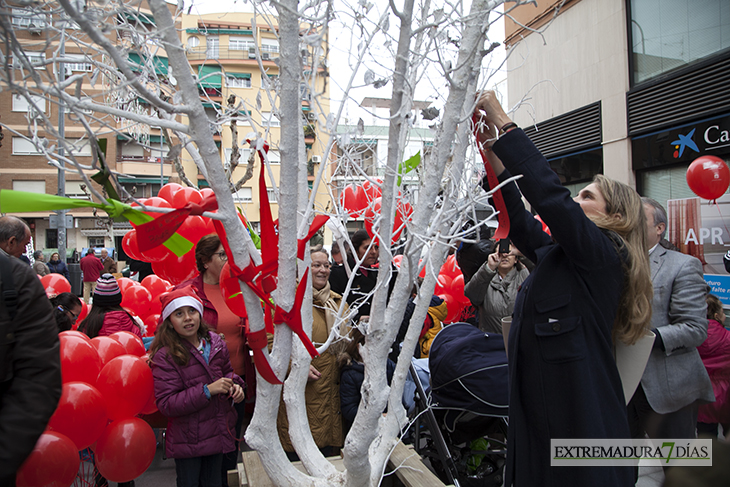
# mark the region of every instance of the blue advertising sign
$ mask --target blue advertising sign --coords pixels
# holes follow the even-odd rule
[[[704,279],[711,288],[710,293],[718,297],[723,304],[723,308],[730,308],[730,275],[721,275],[705,274]]]

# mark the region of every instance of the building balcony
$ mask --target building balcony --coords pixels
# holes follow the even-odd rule
[[[203,46],[198,48],[191,48],[187,54],[188,60],[195,64],[195,61],[208,61],[213,60],[236,61],[245,64],[257,65],[255,49],[251,48],[247,49],[231,49],[227,47],[223,47],[212,49],[208,49]],[[264,66],[275,66],[274,60],[279,57],[279,52],[271,52],[264,49],[260,48],[259,52]]]
[[[117,158],[117,171],[124,174],[129,174],[143,176],[160,177],[160,167],[161,161],[159,157],[149,156],[151,157],[141,156],[130,156],[122,155]],[[170,160],[164,158],[163,163],[163,173],[166,178],[172,176],[172,165]]]

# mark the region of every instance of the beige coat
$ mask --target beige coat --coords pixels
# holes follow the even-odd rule
[[[340,369],[337,363],[337,351],[339,343],[331,346],[320,356],[312,360],[311,364],[322,374],[318,380],[308,382],[305,389],[305,396],[308,419],[313,438],[319,448],[329,446],[340,447],[344,445],[342,418],[340,410]],[[313,320],[312,341],[317,345],[325,342],[328,336],[325,315],[324,304],[315,300],[313,310]],[[288,436],[288,422],[285,410],[285,403],[281,400],[277,423],[280,439],[285,451],[295,451]],[[330,295],[339,307],[342,297],[336,293],[330,290]]]

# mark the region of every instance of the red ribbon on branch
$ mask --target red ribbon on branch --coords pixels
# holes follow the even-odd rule
[[[493,237],[497,240],[508,238],[510,227],[510,222],[502,194],[501,189],[494,192],[491,196],[494,204],[494,208],[498,213],[498,226]],[[478,148],[482,158],[486,173],[489,187],[493,188],[499,185],[499,181],[484,152],[479,141],[479,135],[478,124],[479,122],[477,113],[475,113],[472,118]]]
[[[186,203],[182,208],[175,210],[171,212],[162,214],[153,220],[144,224],[137,226],[136,230],[138,249],[143,253],[153,249],[161,245],[171,237],[185,221],[188,216],[195,215],[199,216],[208,211],[214,211],[218,209],[218,204],[214,194],[210,194],[202,199],[199,204],[191,202]]]
[[[262,167],[259,179],[261,230],[261,245],[262,264],[256,267],[252,262],[243,269],[236,266],[232,258],[232,254],[224,227],[220,221],[214,220],[214,225],[228,256],[228,262],[232,276],[242,281],[268,306],[273,308],[274,314],[265,309],[265,328],[252,333],[247,327],[247,341],[253,353],[256,368],[264,379],[271,384],[282,384],[271,368],[263,349],[268,346],[267,332],[274,333],[273,323],[285,323],[300,339],[312,357],[318,356],[318,352],[303,329],[301,312],[309,274],[309,267],[297,287],[294,304],[289,312],[271,303],[270,294],[276,287],[276,277],[278,269],[278,237],[272,216]],[[319,215],[313,220],[306,238],[298,240],[297,251],[298,258],[303,259],[306,244],[330,217],[326,215]],[[269,146],[265,143],[262,150],[257,150],[263,164],[264,152],[268,151]]]

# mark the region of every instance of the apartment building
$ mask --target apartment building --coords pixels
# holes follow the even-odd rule
[[[278,181],[282,162],[278,152],[280,133],[274,87],[278,80],[277,60],[279,49],[275,19],[253,27],[251,23],[252,14],[228,13],[199,16],[179,15],[176,24],[194,74],[199,77],[199,93],[211,122],[213,136],[220,150],[221,162],[230,161],[233,142],[226,102],[233,93],[240,104],[237,117],[238,144],[242,151],[240,166],[233,174],[233,182],[238,181],[244,173],[249,150],[244,141],[254,133],[261,133],[272,146],[269,156],[272,170],[266,173],[269,200],[277,217]],[[0,188],[57,195],[59,172],[38,149],[31,137],[33,118],[46,116],[58,130],[61,125],[74,155],[81,164],[90,165],[93,150],[77,117],[72,113],[65,113],[60,124],[58,103],[38,95],[34,107],[23,97],[4,89],[0,92],[0,121],[6,126],[5,139],[0,150]],[[83,34],[68,21],[55,14],[42,13],[18,5],[7,12],[23,50],[42,76],[57,77],[57,64],[43,62],[56,54],[63,42],[65,62],[64,76],[83,74],[82,93],[98,103],[115,104],[126,110],[153,115],[155,110],[139,96],[122,100],[105,95],[103,80],[94,79],[94,61],[107,61],[99,54],[89,55],[83,44]],[[134,197],[149,197],[157,194],[161,185],[170,181],[180,182],[181,178],[168,156],[169,144],[159,127],[92,113],[88,115],[101,117],[109,127],[93,122],[110,169],[120,173],[118,180]],[[322,160],[323,145],[318,136],[318,126],[329,114],[326,55],[315,56],[310,48],[309,55],[303,55],[303,81],[316,69],[316,83],[301,82],[301,93],[311,188],[314,172]],[[135,49],[135,32],[153,31],[156,27],[154,18],[149,10],[142,8],[106,19],[117,23],[116,29],[108,29],[108,39],[128,48],[131,66],[153,66],[155,82],[174,85],[175,80],[162,44],[147,40],[147,50]],[[95,215],[89,210],[71,210],[67,235],[68,256],[86,247],[113,247],[121,250],[121,239],[132,226],[127,222],[112,222],[103,214]],[[24,213],[23,217],[30,223],[35,249],[53,249],[58,245],[53,215],[46,213]],[[257,158],[253,177],[244,184],[234,197],[255,227],[259,224],[258,176],[262,167]],[[77,174],[66,172],[65,196],[89,200],[89,192]],[[201,189],[209,185],[185,151],[180,160],[186,177]],[[324,211],[329,201],[328,189],[323,185],[317,193],[317,206]],[[28,76],[16,63],[10,59],[10,76]],[[74,30],[72,36],[61,37],[62,27]],[[33,93],[34,82],[26,86]]]

